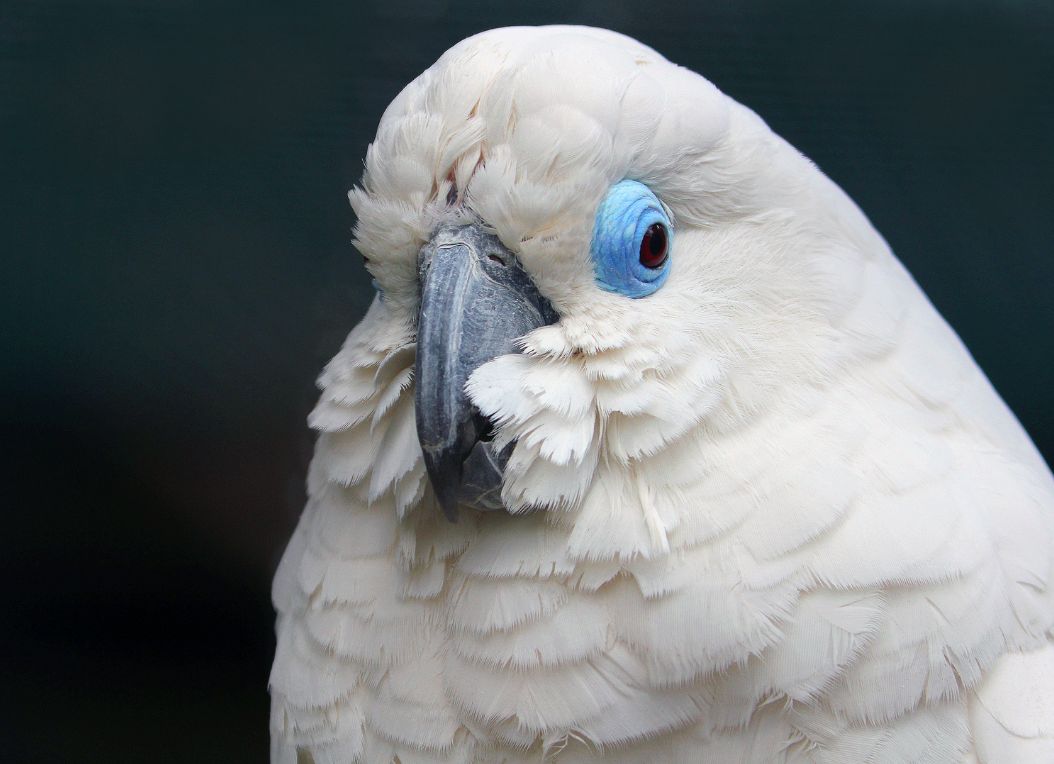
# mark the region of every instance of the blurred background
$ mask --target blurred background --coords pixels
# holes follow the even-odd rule
[[[0,684],[0,760],[15,762],[249,762],[266,760],[267,680],[273,643],[269,579],[303,502],[303,479],[313,442],[304,421],[314,399],[313,379],[363,312],[373,291],[349,240],[353,217],[344,194],[359,178],[363,154],[384,108],[402,87],[458,39],[493,26],[563,22],[607,26],[639,38],[750,106],[846,189],[863,208],[965,341],[1049,459],[1054,455],[1053,368],[1054,98],[1054,4],[1047,2],[831,2],[775,0],[665,2],[389,0],[321,5],[210,2],[17,2],[0,1],[0,284],[0,398],[5,539],[0,557],[0,653],[8,667]]]

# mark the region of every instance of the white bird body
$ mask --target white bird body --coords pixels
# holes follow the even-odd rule
[[[321,376],[322,396],[310,422],[321,433],[308,480],[309,502],[274,580],[279,644],[271,679],[273,762],[443,762],[1054,762],[1054,543],[1054,479],[1027,436],[953,333],[849,197],[747,109],[636,41],[598,29],[549,27],[494,30],[461,42],[406,88],[387,110],[368,154],[364,185],[350,194],[358,216],[356,242],[384,291]],[[523,338],[523,353],[501,356],[475,370],[467,388],[475,406],[498,423],[498,441],[516,441],[501,493],[510,513],[465,511],[450,524],[436,508],[413,423],[417,254],[439,220],[453,217],[485,220],[516,254],[561,318]],[[622,177],[645,182],[666,205],[676,228],[669,281],[653,295],[636,301],[596,288],[588,248],[599,198]]]

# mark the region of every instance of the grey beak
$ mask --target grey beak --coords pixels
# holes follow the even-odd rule
[[[503,509],[500,496],[502,474],[513,444],[498,453],[491,447],[492,424],[471,404],[465,391],[465,384],[474,370],[497,356],[518,352],[515,341],[536,328],[556,322],[558,316],[514,256],[496,236],[475,225],[441,226],[419,255],[420,300],[415,373],[415,402],[417,430],[429,478],[445,516],[456,521],[459,503],[485,510]]]

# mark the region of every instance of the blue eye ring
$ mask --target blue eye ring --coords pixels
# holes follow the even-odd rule
[[[597,210],[591,249],[596,281],[602,289],[635,299],[647,296],[658,290],[668,277],[673,239],[673,226],[662,204],[647,186],[637,181],[622,180],[611,187]],[[647,257],[647,248],[660,230],[665,238],[662,257]]]

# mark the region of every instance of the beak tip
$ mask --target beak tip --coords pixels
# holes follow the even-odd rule
[[[445,517],[452,523],[457,523],[459,514],[458,507],[458,483],[447,483],[436,485],[436,481],[432,481],[437,501]]]
[[[436,499],[443,513],[450,522],[458,522],[458,502],[461,477],[459,465],[451,463],[450,454],[435,455],[425,449],[425,461],[426,471]]]
[[[457,499],[447,500],[441,500],[439,501],[442,512],[449,522],[453,523],[457,523],[459,518],[458,505]]]

